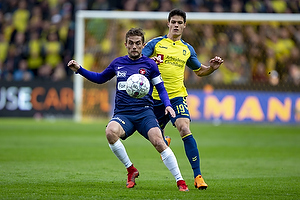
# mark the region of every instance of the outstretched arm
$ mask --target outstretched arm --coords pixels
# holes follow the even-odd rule
[[[115,75],[113,71],[109,70],[106,68],[103,72],[99,73],[90,71],[83,68],[74,60],[70,60],[67,65],[70,69],[76,73],[78,73],[87,79],[95,83],[101,84],[106,82],[112,78]]]
[[[201,64],[201,68],[197,71],[194,71],[196,75],[200,77],[209,75],[210,74],[219,68],[222,63],[224,62],[223,59],[217,56],[216,56],[209,61],[210,62],[210,66],[208,66]]]

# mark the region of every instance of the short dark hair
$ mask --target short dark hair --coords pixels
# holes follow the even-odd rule
[[[143,44],[145,40],[144,33],[144,32],[142,28],[132,28],[126,33],[125,40],[126,44],[127,42],[128,37],[133,36],[141,36],[142,38],[142,42]]]
[[[183,19],[185,24],[186,20],[186,13],[182,10],[176,8],[174,9],[169,12],[168,21],[169,23],[171,19],[171,18],[176,15],[181,16]]]

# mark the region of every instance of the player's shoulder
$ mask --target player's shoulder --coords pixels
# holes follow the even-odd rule
[[[191,52],[195,52],[195,51],[192,45],[182,39],[181,40],[182,44],[188,48]]]
[[[182,44],[186,45],[188,47],[192,47],[193,49],[192,45],[191,45],[187,42],[182,39],[181,40]]]
[[[159,36],[150,40],[146,43],[146,45],[149,44],[155,44],[168,37],[165,36],[167,35],[163,36]]]

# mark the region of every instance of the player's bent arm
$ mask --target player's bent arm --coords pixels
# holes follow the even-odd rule
[[[217,56],[216,56],[210,60],[210,66],[206,66],[202,64],[201,63],[201,68],[198,70],[194,70],[194,72],[195,72],[197,76],[202,77],[202,76],[206,76],[212,73],[219,68],[222,63],[224,62],[223,59]]]
[[[197,76],[201,77],[209,75],[215,71],[211,66],[208,66],[201,64],[201,68],[199,70],[195,71],[194,71]]]

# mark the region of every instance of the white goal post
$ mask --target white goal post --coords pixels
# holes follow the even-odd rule
[[[84,56],[85,32],[85,19],[111,19],[148,20],[166,20],[167,23],[168,12],[142,12],[120,11],[96,11],[80,10],[76,12],[75,29],[75,58],[79,63],[83,63]],[[187,12],[187,22],[195,20],[208,22],[212,22],[216,21],[221,22],[235,22],[233,21],[254,22],[272,21],[281,22],[300,22],[300,14],[272,14],[238,13],[211,13]],[[83,84],[83,78],[79,75],[74,75],[74,98],[75,102],[74,119],[76,121],[81,121],[82,117],[82,106]]]

